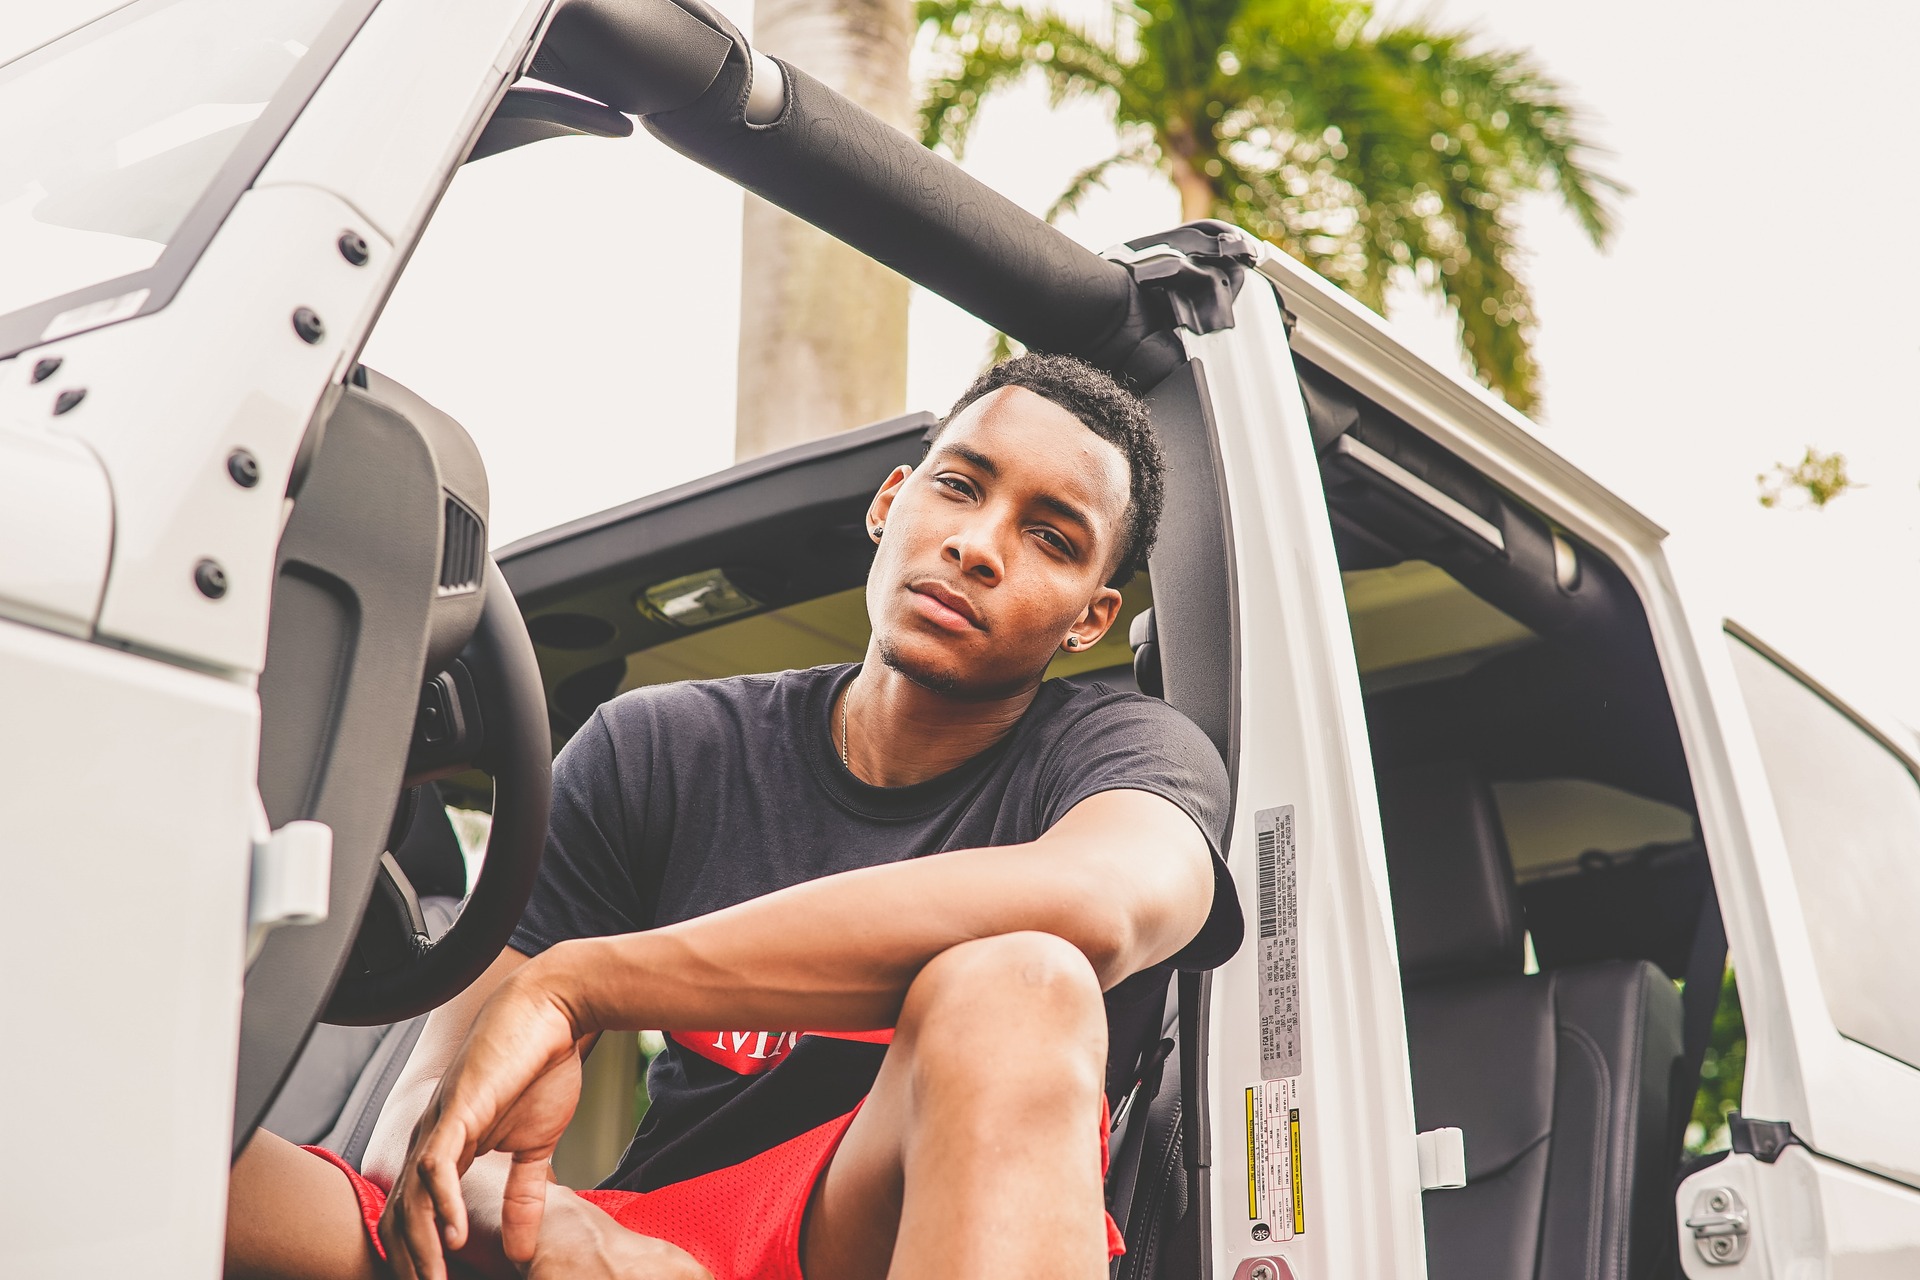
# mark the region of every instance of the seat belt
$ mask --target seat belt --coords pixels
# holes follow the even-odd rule
[[[1194,1254],[1200,1267],[1193,1280],[1212,1280],[1211,1215],[1211,1142],[1209,1097],[1206,1086],[1212,972],[1181,972],[1177,976],[1178,1026],[1182,1096],[1183,1154],[1189,1182],[1189,1214],[1196,1236]]]
[[[1115,1127],[1125,1126],[1118,1149],[1113,1152],[1108,1187],[1108,1211],[1124,1240],[1127,1234],[1133,1206],[1140,1190],[1138,1183],[1149,1131],[1149,1115],[1162,1085],[1165,1062],[1176,1045],[1173,1037],[1164,1037],[1149,1049],[1138,1080],[1123,1102],[1120,1115],[1115,1117]]]
[[[1686,1128],[1690,1121],[1723,984],[1728,946],[1716,891],[1710,869],[1684,980],[1682,997],[1683,1035],[1679,1082],[1685,1096],[1677,1100],[1678,1119],[1671,1140],[1676,1159],[1683,1149]]]

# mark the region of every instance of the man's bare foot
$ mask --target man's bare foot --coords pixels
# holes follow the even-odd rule
[[[675,1245],[628,1230],[603,1211],[566,1188],[553,1184],[548,1191],[536,1255],[527,1272],[528,1280],[712,1280],[710,1273],[685,1251]]]

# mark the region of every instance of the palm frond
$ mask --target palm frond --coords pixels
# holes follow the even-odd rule
[[[957,158],[961,157],[983,101],[994,92],[1037,70],[1045,79],[1055,106],[1071,98],[1096,94],[1110,94],[1121,112],[1138,112],[1146,106],[1132,82],[1130,65],[1111,47],[1055,15],[1027,11],[995,0],[921,0],[917,10],[920,23],[934,25],[940,66],[925,84],[919,114],[921,141],[929,147],[944,147]]]
[[[1500,159],[1522,188],[1556,192],[1596,246],[1605,247],[1615,227],[1614,200],[1631,193],[1625,185],[1595,164],[1606,153],[1591,140],[1584,113],[1572,103],[1564,87],[1542,69],[1528,51],[1511,49],[1476,49],[1471,35],[1406,26],[1383,33],[1378,42],[1382,55],[1397,62],[1435,108],[1435,126],[1485,148]]]
[[[1269,131],[1289,130],[1294,142],[1277,176],[1288,179],[1284,215],[1319,253],[1293,252],[1304,260],[1328,259],[1317,268],[1369,305],[1381,310],[1394,280],[1407,271],[1439,292],[1459,316],[1461,341],[1469,362],[1482,379],[1522,409],[1537,404],[1537,371],[1531,355],[1532,303],[1518,272],[1519,249],[1510,221],[1513,201],[1521,191],[1536,189],[1539,170],[1472,122],[1456,94],[1447,94],[1401,58],[1381,58],[1368,43],[1328,43],[1273,52],[1242,74],[1248,89],[1261,95],[1235,123],[1258,121]]]
[[[1047,216],[1061,217],[1123,164],[1154,164],[1178,181],[1188,208],[1211,202],[1211,213],[1248,227],[1378,310],[1407,272],[1444,297],[1459,317],[1462,347],[1479,376],[1523,409],[1538,403],[1538,370],[1531,352],[1534,317],[1514,222],[1516,201],[1530,192],[1555,193],[1597,245],[1610,238],[1624,185],[1605,172],[1586,117],[1531,54],[1427,21],[1382,22],[1371,0],[1112,0],[1113,34],[1100,36],[1014,0],[920,0],[920,19],[933,27],[937,67],[920,111],[923,140],[960,154],[984,98],[1030,73],[1043,76],[1055,104],[1077,96],[1099,96],[1130,143],[1118,153],[1075,174]]]
[[[1140,139],[1115,153],[1080,170],[1046,210],[1044,220],[1051,224],[1061,217],[1076,212],[1081,201],[1094,190],[1104,187],[1107,175],[1116,168],[1154,166],[1159,160],[1158,148],[1148,139]]]

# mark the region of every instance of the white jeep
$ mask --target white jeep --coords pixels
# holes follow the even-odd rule
[[[1239,229],[1202,222],[1093,255],[793,69],[762,56],[697,0],[139,0],[0,68],[0,226],[0,703],[10,1150],[0,1198],[0,1272],[25,1277],[218,1274],[229,1162],[264,1119],[350,1149],[406,1050],[408,1021],[462,989],[503,945],[536,872],[552,753],[600,702],[638,684],[854,658],[866,643],[860,510],[890,465],[919,456],[920,414],[758,460],[488,553],[488,485],[479,452],[449,417],[360,362],[361,349],[461,162],[561,134],[630,134],[634,115],[664,142],[890,265],[1031,346],[1083,355],[1145,389],[1172,461],[1161,546],[1112,637],[1057,669],[1161,694],[1212,736],[1237,788],[1230,855],[1251,934],[1227,967],[1183,978],[1115,1054],[1134,1091],[1117,1118],[1110,1202],[1130,1241],[1115,1275],[1139,1278],[1920,1276],[1920,965],[1920,784],[1907,743],[1711,608],[1712,571],[1684,576],[1660,527],[1583,474],[1486,392],[1411,355],[1373,314]],[[1682,1144],[1729,955],[1738,976],[1748,1055],[1729,1154],[1686,1160]],[[493,818],[478,882],[410,860],[428,784]]]

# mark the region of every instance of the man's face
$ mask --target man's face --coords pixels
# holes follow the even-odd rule
[[[1124,538],[1130,474],[1124,454],[1056,404],[1021,387],[999,389],[970,405],[946,427],[919,468],[898,470],[872,503],[868,524],[885,527],[867,583],[868,610],[883,662],[930,689],[972,699],[1006,696],[1034,683],[1070,634],[1084,647],[1104,633],[1118,611],[1120,593],[1104,585],[1111,578]]]

